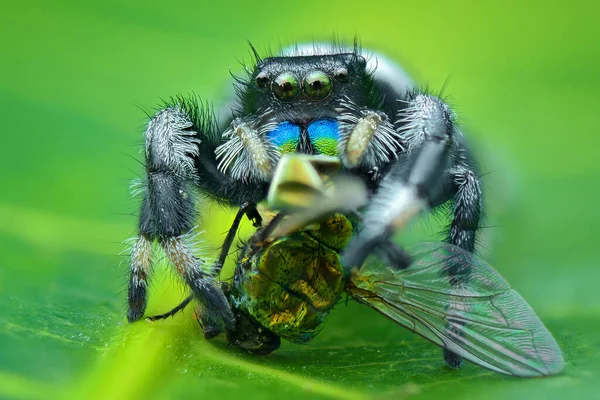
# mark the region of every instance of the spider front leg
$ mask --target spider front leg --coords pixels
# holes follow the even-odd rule
[[[144,198],[141,209],[139,224],[139,235],[132,249],[131,268],[128,295],[128,321],[134,322],[143,316],[146,305],[146,292],[152,261],[151,243],[157,241],[164,250],[169,260],[191,290],[203,311],[202,327],[214,331],[231,326],[234,318],[226,299],[215,279],[218,271],[206,266],[204,261],[193,253],[194,239],[193,229],[197,216],[194,198],[195,186],[199,178],[197,167],[203,135],[196,131],[197,126],[187,112],[185,107],[175,104],[161,111],[149,122],[146,132],[146,161],[147,179]]]
[[[386,243],[390,237],[413,217],[425,209],[435,207],[449,200],[454,200],[453,218],[448,230],[447,241],[470,252],[474,250],[476,232],[478,227],[481,210],[481,192],[477,178],[466,150],[462,144],[449,107],[436,97],[420,93],[411,93],[407,106],[402,112],[399,122],[403,141],[409,151],[400,155],[384,178],[365,213],[363,230],[348,247],[344,255],[345,268],[360,267],[370,253],[376,252],[385,256],[395,268],[407,268],[410,262],[406,257],[388,257],[391,252]],[[458,368],[462,358],[444,348],[444,358],[449,367]],[[452,286],[462,283],[455,278],[457,266],[447,264],[445,271]]]
[[[415,216],[428,207],[444,193],[446,176],[451,164],[451,153],[453,145],[454,129],[449,108],[434,96],[421,95],[414,98],[409,109],[412,120],[410,125],[400,129],[404,142],[408,147],[408,151],[401,153],[388,169],[365,212],[362,231],[348,247],[344,255],[346,268],[360,267],[369,255],[388,240],[393,234]],[[396,265],[396,267],[403,268],[408,265]]]
[[[462,135],[452,120],[452,113],[448,106],[435,97],[426,94],[410,93],[411,101],[406,102],[408,106],[401,114],[400,123],[404,124],[405,137],[409,149],[421,146],[427,141],[427,124],[423,121],[424,111],[437,108],[442,109],[449,130],[452,134],[452,145],[450,151],[450,168],[445,170],[438,181],[438,186],[432,193],[428,201],[428,207],[433,208],[448,202],[452,204],[450,222],[447,229],[446,242],[470,252],[475,251],[476,238],[482,211],[482,196],[479,179],[475,170],[475,165],[464,142]],[[465,272],[465,266],[453,264],[451,260],[445,267],[444,271],[451,285],[461,285],[468,276]],[[443,353],[446,364],[452,368],[460,368],[462,360],[459,356],[444,348]]]

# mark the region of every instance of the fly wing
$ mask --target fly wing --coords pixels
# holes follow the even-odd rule
[[[394,270],[387,266],[378,265],[365,267],[353,275],[347,289],[354,298],[434,343],[449,350],[478,365],[503,374],[527,377],[551,375],[559,373],[564,365],[562,353],[555,340],[526,301],[485,261],[457,247],[441,243],[421,243],[410,251],[414,261],[406,270]],[[447,273],[452,268],[452,279]]]

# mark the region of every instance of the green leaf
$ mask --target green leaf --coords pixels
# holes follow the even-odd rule
[[[11,2],[2,7],[7,21],[0,25],[3,57],[0,78],[0,107],[3,111],[0,162],[0,397],[14,399],[102,399],[235,397],[254,398],[467,398],[597,398],[600,369],[600,306],[597,243],[599,179],[597,119],[598,55],[592,51],[600,40],[592,4],[582,9],[556,1],[542,8],[505,3],[391,3],[383,10],[363,2],[303,2],[300,8],[282,7],[280,2],[247,3],[180,1],[171,5],[162,1],[59,2]],[[416,79],[438,90],[451,72],[453,77],[447,89],[482,162],[488,208],[488,228],[483,230],[483,255],[534,308],[561,345],[567,363],[564,373],[554,377],[528,380],[500,376],[469,364],[456,372],[443,366],[440,350],[359,304],[340,304],[330,315],[322,333],[307,345],[283,344],[280,350],[266,357],[252,357],[228,346],[223,338],[206,341],[189,310],[165,322],[127,324],[125,317],[126,256],[120,243],[134,234],[137,202],[129,198],[127,182],[144,172],[139,162],[145,111],[150,113],[163,97],[195,91],[204,99],[221,100],[229,89],[229,64],[235,74],[243,73],[236,60],[248,54],[247,38],[261,49],[278,41],[327,39],[333,30],[348,38],[358,31],[366,45],[403,62]],[[171,272],[162,272],[152,284],[148,313],[164,312],[181,300],[184,294]],[[232,216],[215,205],[206,205],[201,228],[206,230],[207,252],[214,255]],[[429,238],[444,225],[432,220],[400,235],[405,242]]]
[[[4,206],[0,208],[1,221],[43,221],[56,231],[40,232],[22,230],[17,240],[6,235],[13,225],[6,222],[0,226],[3,237],[2,252],[13,266],[43,265],[46,275],[58,277],[50,286],[44,274],[18,275],[13,271],[3,274],[3,308],[7,312],[1,317],[0,352],[3,356],[0,377],[3,383],[0,395],[16,398],[94,398],[193,397],[218,393],[261,398],[302,397],[310,394],[315,397],[351,399],[386,396],[400,397],[418,394],[433,398],[439,393],[468,393],[475,396],[504,397],[505,393],[539,394],[540,398],[560,397],[576,389],[592,394],[594,376],[600,371],[596,362],[600,340],[588,337],[598,326],[597,321],[581,316],[544,318],[564,349],[568,363],[565,373],[553,378],[524,380],[500,376],[470,364],[455,372],[443,366],[439,349],[404,330],[370,310],[351,302],[348,306],[341,305],[334,311],[321,335],[307,345],[284,344],[281,350],[267,357],[252,357],[228,346],[223,339],[205,340],[189,311],[163,322],[151,323],[143,321],[132,324],[125,323],[123,303],[125,295],[115,296],[119,278],[107,266],[111,257],[88,251],[77,240],[77,230],[83,227],[101,233],[125,228],[96,221],[86,221],[55,217]],[[180,290],[171,284],[172,274],[159,274],[159,280],[152,290],[148,313],[160,312],[180,300]],[[53,245],[43,249],[50,237],[63,237],[64,247]]]

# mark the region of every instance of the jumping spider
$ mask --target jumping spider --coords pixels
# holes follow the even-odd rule
[[[409,267],[410,257],[390,241],[391,236],[411,218],[424,210],[449,204],[450,221],[445,240],[450,249],[458,249],[468,254],[474,251],[482,210],[481,189],[475,166],[450,107],[439,97],[415,87],[400,68],[383,56],[373,53],[368,57],[356,46],[298,46],[275,57],[261,58],[253,48],[254,61],[245,78],[235,78],[235,95],[218,119],[208,106],[193,97],[173,97],[147,124],[145,154],[147,175],[139,222],[139,234],[132,248],[127,317],[131,323],[144,315],[152,261],[151,244],[156,240],[192,293],[179,307],[157,318],[175,314],[193,300],[198,302],[197,317],[207,338],[225,331],[241,347],[253,342],[255,352],[268,353],[278,346],[279,337],[275,338],[236,304],[227,286],[220,286],[217,279],[241,218],[246,215],[260,228],[262,219],[255,206],[266,200],[279,159],[286,154],[324,155],[336,157],[345,173],[361,181],[368,191],[368,202],[350,231],[342,231],[350,242],[339,251],[342,268],[347,271],[359,269],[370,254],[384,255],[397,271]],[[196,190],[220,203],[241,208],[217,262],[209,265],[193,254],[190,237],[198,218]],[[469,284],[471,264],[448,263],[438,271],[454,296]],[[461,323],[457,323],[442,341],[444,361],[452,368],[460,367],[461,358],[447,340],[459,342]],[[237,276],[244,280],[243,269],[257,268],[262,250],[269,248],[270,244],[252,247],[238,262]],[[359,293],[360,282],[348,284],[345,289]],[[343,216],[327,219],[348,225],[350,220]],[[303,295],[286,287],[281,294]],[[525,374],[509,367],[506,373]],[[295,243],[313,243],[296,237]]]

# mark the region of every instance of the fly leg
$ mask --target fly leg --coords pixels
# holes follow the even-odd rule
[[[220,254],[218,259],[214,265],[215,270],[220,272],[224,264],[239,228],[239,226],[244,215],[245,215],[253,222],[253,226],[257,228],[262,225],[262,218],[256,208],[256,204],[248,202],[244,202],[241,206],[236,215],[221,248]]]
[[[183,311],[187,306],[193,299],[193,295],[189,295],[189,296],[185,298],[182,302],[171,310],[166,313],[158,315],[147,317],[146,320],[153,322],[158,320],[167,319],[168,317],[172,317],[178,313]]]

